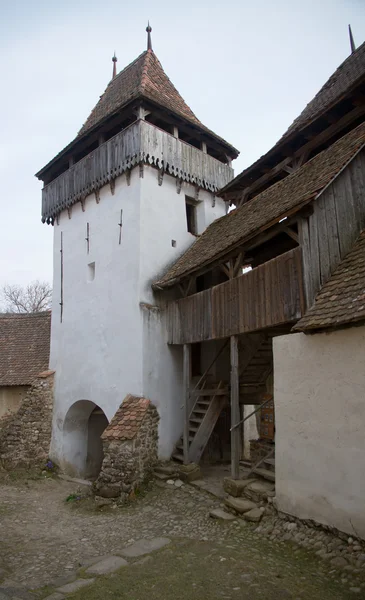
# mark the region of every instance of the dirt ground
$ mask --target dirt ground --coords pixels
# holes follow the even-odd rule
[[[247,600],[347,600],[353,598],[365,598],[365,589],[352,591],[351,584],[344,575],[332,569],[310,551],[298,548],[287,542],[272,542],[254,532],[255,526],[240,519],[227,523],[214,520],[209,517],[209,509],[219,507],[219,501],[204,492],[186,484],[182,488],[153,486],[131,506],[123,508],[95,510],[91,500],[66,502],[68,495],[79,492],[74,484],[57,479],[0,483],[0,598],[23,597],[20,592],[15,596],[6,596],[6,590],[12,588],[37,591],[36,597],[44,598],[56,588],[75,578],[75,574],[93,557],[120,554],[121,549],[137,540],[165,536],[172,540],[168,546],[149,555],[146,560],[136,561],[116,574],[99,578],[94,584],[69,597],[76,599],[125,598],[129,600],[202,599],[229,598]]]

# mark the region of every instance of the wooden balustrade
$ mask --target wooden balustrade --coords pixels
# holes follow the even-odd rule
[[[252,332],[283,324],[295,322],[300,318],[304,310],[304,301],[301,262],[301,251],[298,247],[240,276],[207,290],[170,303],[167,310],[168,340],[170,344],[184,344],[228,337],[234,335]]]

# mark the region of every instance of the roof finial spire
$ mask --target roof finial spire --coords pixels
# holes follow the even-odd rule
[[[152,50],[152,46],[151,35],[152,29],[148,20],[148,25],[146,29],[147,35],[148,33],[147,44],[147,50]]]
[[[356,49],[356,48],[352,32],[350,23],[348,26],[349,31],[350,43],[351,49],[351,53],[354,53]]]
[[[114,79],[117,73],[116,62],[117,64],[117,59],[115,51],[114,52],[114,56],[112,57],[113,67],[113,74],[112,78]]]

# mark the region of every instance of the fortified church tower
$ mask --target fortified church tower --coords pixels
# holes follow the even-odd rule
[[[128,393],[149,398],[159,412],[159,457],[168,459],[183,429],[181,378],[182,352],[167,345],[163,309],[151,289],[151,283],[192,244],[211,222],[226,213],[225,202],[215,194],[233,178],[231,162],[239,153],[199,121],[168,78],[152,49],[151,29],[148,25],[148,48],[120,73],[116,73],[116,56],[113,57],[113,78],[74,140],[36,174],[44,183],[42,194],[42,221],[54,225],[54,277],[50,368],[55,370],[55,393],[51,457],[63,467],[80,476],[97,475],[102,457],[100,435]]]

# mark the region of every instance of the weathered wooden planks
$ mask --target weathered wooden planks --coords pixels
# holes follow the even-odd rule
[[[168,341],[172,344],[182,344],[214,339],[224,338],[234,335],[256,331],[277,325],[296,321],[302,314],[301,307],[303,300],[300,289],[301,279],[301,251],[298,247],[258,267],[239,277],[194,295],[173,302],[168,305]]]
[[[363,150],[357,155],[313,203],[313,214],[309,217],[303,218],[298,222],[300,242],[303,259],[303,276],[307,306],[310,307],[313,303],[316,295],[352,247],[360,232],[365,226],[365,151]]]
[[[85,197],[128,170],[141,163],[150,164],[182,180],[197,184],[202,188],[215,192],[226,185],[234,177],[232,168],[207,154],[147,122],[140,119],[100,146],[75,164],[53,181],[44,187],[42,191],[42,217],[44,221],[53,218],[63,210]]]

